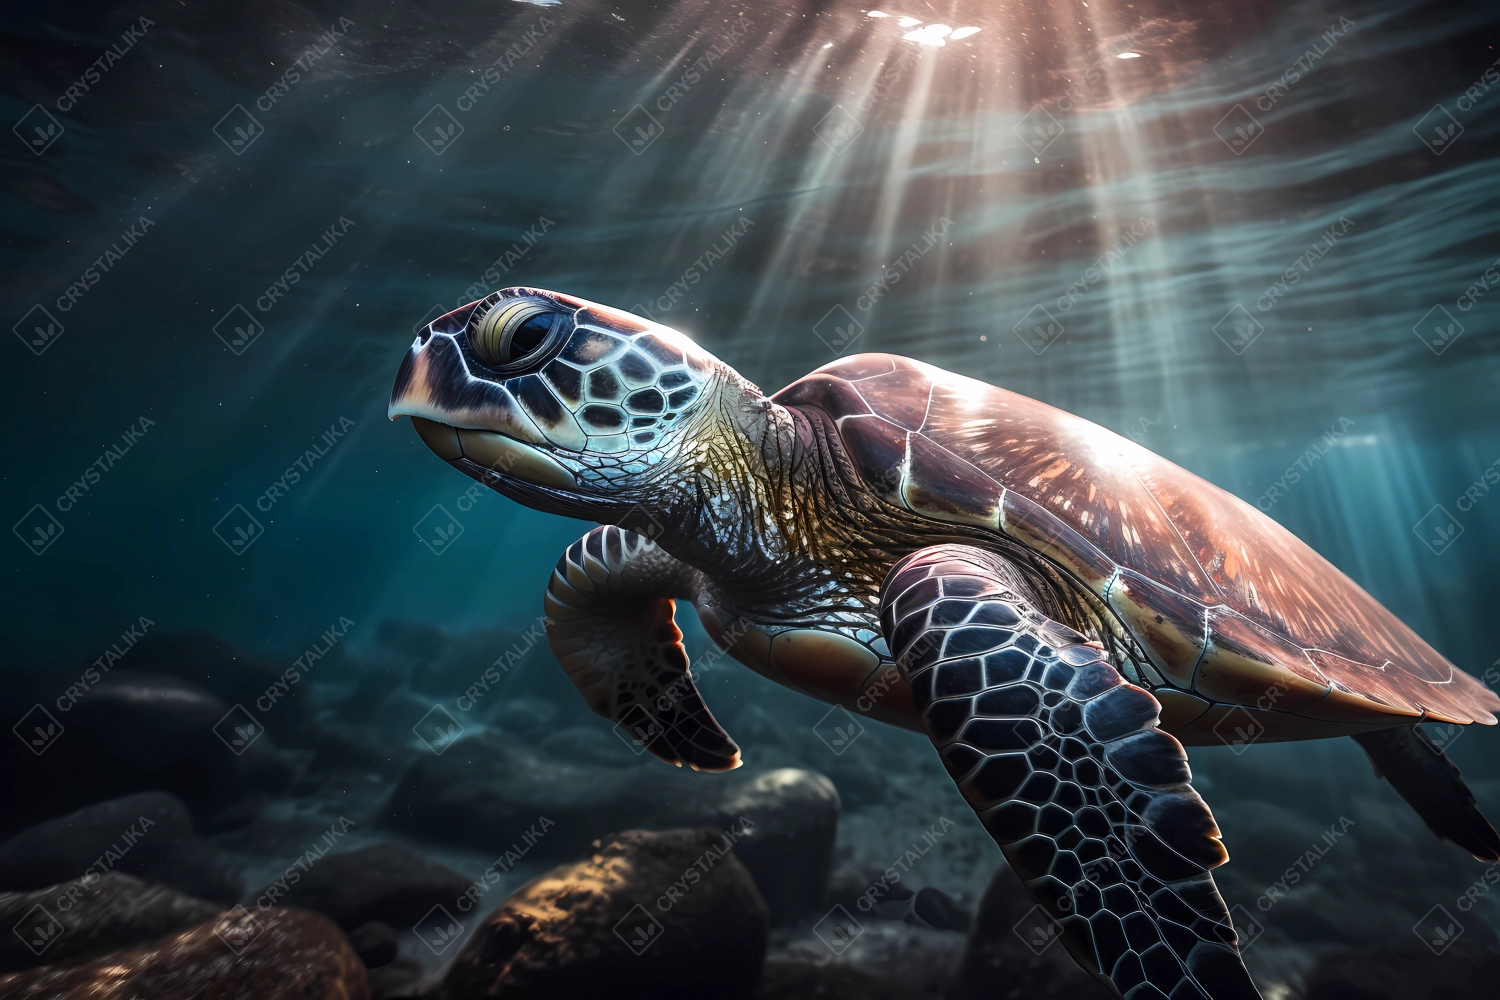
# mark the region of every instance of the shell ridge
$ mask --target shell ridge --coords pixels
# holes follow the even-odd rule
[[[927,401],[924,411],[923,418],[917,429],[917,433],[922,433],[930,416],[934,397],[938,383],[936,380],[930,380],[928,388]]]
[[[851,412],[867,408],[869,422],[837,419],[840,433],[857,438],[851,451],[868,451],[888,481],[897,477],[902,501],[930,475],[956,493],[972,490],[998,496],[995,529],[1013,538],[1012,498],[1025,545],[1040,541],[1023,525],[1043,513],[1098,550],[1099,559],[1087,582],[1112,605],[1132,573],[1203,608],[1191,621],[1179,614],[1179,649],[1172,688],[1216,690],[1215,702],[1255,701],[1251,687],[1281,679],[1292,686],[1298,707],[1285,700],[1276,708],[1303,715],[1308,705],[1321,704],[1308,717],[1343,722],[1426,718],[1490,722],[1500,711],[1500,696],[1457,668],[1319,552],[1240,498],[1097,424],[1011,391],[893,355],[875,354],[839,359],[816,373],[842,380]],[[937,520],[962,519],[968,505],[928,504],[925,492],[916,503]]]

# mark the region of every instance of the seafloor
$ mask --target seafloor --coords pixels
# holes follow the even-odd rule
[[[16,717],[53,691],[87,692],[48,700],[61,727],[39,756],[21,742],[6,743],[0,910],[18,933],[0,947],[0,997],[83,996],[106,983],[149,997],[246,996],[434,996],[1101,998],[1109,995],[1027,921],[1032,905],[920,736],[873,725],[835,732],[820,708],[775,690],[725,658],[702,670],[702,688],[744,750],[745,767],[722,776],[673,770],[588,712],[543,645],[507,629],[455,634],[409,623],[387,622],[353,655],[334,630],[289,672],[290,659],[246,652],[206,634],[147,634],[94,683],[79,662],[21,675],[0,706]],[[1385,784],[1361,769],[1356,746],[1338,743],[1195,752],[1197,785],[1214,805],[1233,858],[1216,876],[1247,942],[1244,956],[1267,998],[1486,997],[1500,971],[1500,937],[1463,890],[1489,891],[1484,867],[1435,838]],[[1454,918],[1446,940],[1412,921],[1436,905]],[[444,732],[411,724],[435,710]],[[1496,782],[1478,782],[1481,801],[1500,795]]]

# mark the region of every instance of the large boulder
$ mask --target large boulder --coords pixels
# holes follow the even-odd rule
[[[486,919],[454,961],[441,987],[446,1000],[502,996],[508,999],[603,996],[616,1000],[747,1000],[754,995],[768,940],[769,913],[747,870],[734,858],[732,840],[716,828],[699,828],[661,832],[629,831],[606,838],[588,860],[557,868],[519,890]]]
[[[616,829],[704,826],[748,831],[737,854],[756,878],[776,920],[789,920],[820,907],[829,873],[840,808],[839,795],[827,777],[796,769],[711,775],[669,768],[652,759],[643,766],[620,768],[588,764],[536,752],[489,730],[458,740],[439,755],[419,755],[398,782],[386,812],[386,824],[411,835],[497,854],[521,842],[530,860],[564,860],[588,851],[593,841]],[[540,838],[525,836],[543,817],[550,823]],[[631,751],[621,744],[617,752],[628,758]]]
[[[722,793],[709,806],[707,821],[726,829],[746,830],[736,847],[736,857],[751,871],[776,923],[784,923],[814,911],[820,911],[831,871],[841,800],[831,781],[822,775],[796,769],[786,768],[727,781]]]
[[[1037,931],[1040,926],[1033,917],[1034,905],[1017,876],[1006,866],[1000,867],[983,897],[971,932],[952,1000],[1110,1000],[1111,992],[1091,976],[1080,969],[1058,939]]]
[[[223,907],[183,894],[165,885],[149,882],[118,872],[110,872],[87,882],[57,884],[27,892],[0,892],[0,927],[14,927],[17,933],[0,937],[0,972],[9,972],[66,959],[73,962],[147,941],[199,924],[219,914]],[[48,934],[54,920],[62,933]]]
[[[132,647],[121,665],[128,669],[175,677],[212,693],[229,706],[240,704],[257,716],[273,738],[286,745],[297,745],[311,730],[303,704],[308,681],[348,669],[336,634],[332,645],[319,637],[300,666],[295,663],[298,653],[279,658],[251,654],[208,632],[149,633]]]
[[[60,699],[51,711],[57,735],[37,753],[18,740],[0,742],[0,829],[13,829],[59,813],[126,792],[159,789],[173,793],[202,816],[221,809],[254,790],[276,791],[285,787],[292,774],[291,764],[264,734],[235,749],[216,734],[230,731],[223,721],[231,706],[202,687],[174,676],[115,669],[78,697]]]
[[[529,850],[535,859],[560,860],[588,852],[591,842],[607,832],[639,826],[652,808],[634,788],[638,775],[580,765],[530,752],[489,730],[451,743],[441,754],[419,755],[398,781],[385,813],[388,826],[418,837],[497,854],[507,848],[544,816],[552,825]]]
[[[402,928],[410,927],[437,904],[452,907],[471,885],[471,880],[441,864],[426,859],[397,844],[383,843],[327,855],[304,871],[293,870],[297,880],[271,883],[254,896],[275,905],[294,906],[323,913],[348,932],[374,920]]]
[[[74,997],[96,1000],[131,1000],[138,997],[167,1000],[370,1000],[365,968],[335,925],[322,915],[294,909],[277,909],[255,914],[239,909],[172,935],[78,965],[52,965],[0,976],[0,998],[7,1000],[51,1000]]]
[[[224,853],[196,835],[188,808],[167,792],[145,792],[106,801],[35,825],[20,832],[0,846],[0,890],[29,891],[84,877],[94,878],[116,870],[165,883],[185,893],[216,902],[233,903],[243,890],[240,881],[230,874]]]

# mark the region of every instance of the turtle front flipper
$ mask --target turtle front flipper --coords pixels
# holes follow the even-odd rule
[[[689,659],[674,621],[675,598],[694,598],[699,574],[639,534],[613,526],[597,527],[570,546],[555,567],[544,598],[550,647],[594,712],[621,725],[639,743],[664,762],[704,771],[725,771],[740,765],[739,748],[716,722],[698,692],[689,671]]]
[[[1023,576],[998,555],[966,545],[940,545],[921,550],[893,566],[881,591],[882,630],[932,740],[950,774],[1036,902],[1033,933],[1040,945],[1056,934],[1079,964],[1129,1000],[1249,1000],[1260,997],[1241,960],[1230,916],[1208,870],[1227,860],[1213,816],[1191,785],[1186,753],[1175,739],[1156,727],[1160,705],[1147,691],[1125,682],[1100,649],[1075,631],[1040,615]]]

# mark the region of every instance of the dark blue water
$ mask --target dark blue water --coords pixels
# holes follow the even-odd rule
[[[4,142],[4,312],[20,332],[5,343],[3,509],[18,528],[5,553],[8,670],[93,659],[143,616],[160,632],[202,630],[288,662],[340,618],[350,619],[346,648],[374,655],[380,623],[397,619],[461,633],[533,623],[556,556],[587,527],[475,491],[384,412],[391,379],[419,321],[505,285],[531,284],[645,312],[687,333],[769,392],[851,351],[902,353],[1036,397],[1123,433],[1268,512],[1339,566],[1456,663],[1478,675],[1497,660],[1500,421],[1500,21],[1484,3],[918,3],[877,18],[843,3],[318,3],[296,6],[85,3],[5,13],[4,110],[19,134]],[[800,728],[825,711],[722,665],[708,675],[730,721],[755,702]],[[1353,746],[1278,748],[1276,767],[1370,780]],[[1474,732],[1453,755],[1474,778],[1500,779],[1494,735]],[[463,533],[437,553],[413,529],[438,505]],[[900,16],[978,32],[909,38]],[[1420,890],[1436,902],[1465,886],[1463,874]],[[708,647],[696,624],[684,622],[690,651]],[[849,344],[829,330],[856,320]]]

